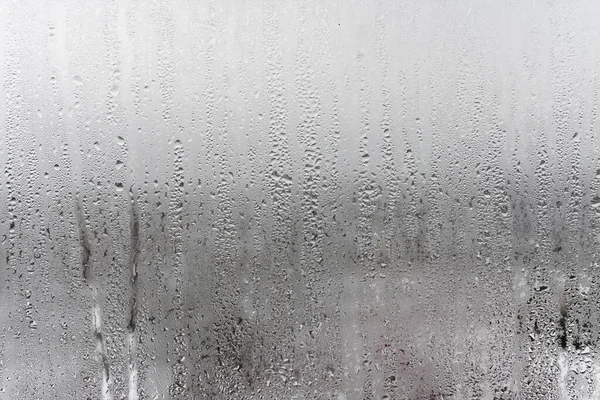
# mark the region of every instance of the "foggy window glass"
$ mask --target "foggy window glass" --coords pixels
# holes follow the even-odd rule
[[[600,4],[593,1],[284,0],[10,1],[0,3],[0,355],[0,399],[254,399],[409,400],[600,399],[600,287]]]

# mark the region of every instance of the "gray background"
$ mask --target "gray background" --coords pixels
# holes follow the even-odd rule
[[[600,90],[600,6],[595,1],[341,1],[29,1],[0,3],[0,398],[5,399],[444,399],[600,399],[598,284],[600,269],[600,133],[598,109]]]

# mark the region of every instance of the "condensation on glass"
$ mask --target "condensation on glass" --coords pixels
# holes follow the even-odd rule
[[[0,399],[428,399],[600,399],[599,317],[600,241],[600,6],[594,1],[294,1],[49,1],[4,1],[0,8]]]

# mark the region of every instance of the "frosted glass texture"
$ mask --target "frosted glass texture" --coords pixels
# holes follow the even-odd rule
[[[329,399],[333,400],[600,399],[600,116],[600,3],[593,1],[281,0],[136,0],[6,0],[0,8],[0,399]]]

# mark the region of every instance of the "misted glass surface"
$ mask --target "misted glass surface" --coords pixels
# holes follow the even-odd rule
[[[303,0],[135,1],[6,1],[0,7],[0,399],[323,399],[340,400],[557,399],[600,399],[600,287],[600,4],[593,1],[405,1]]]

